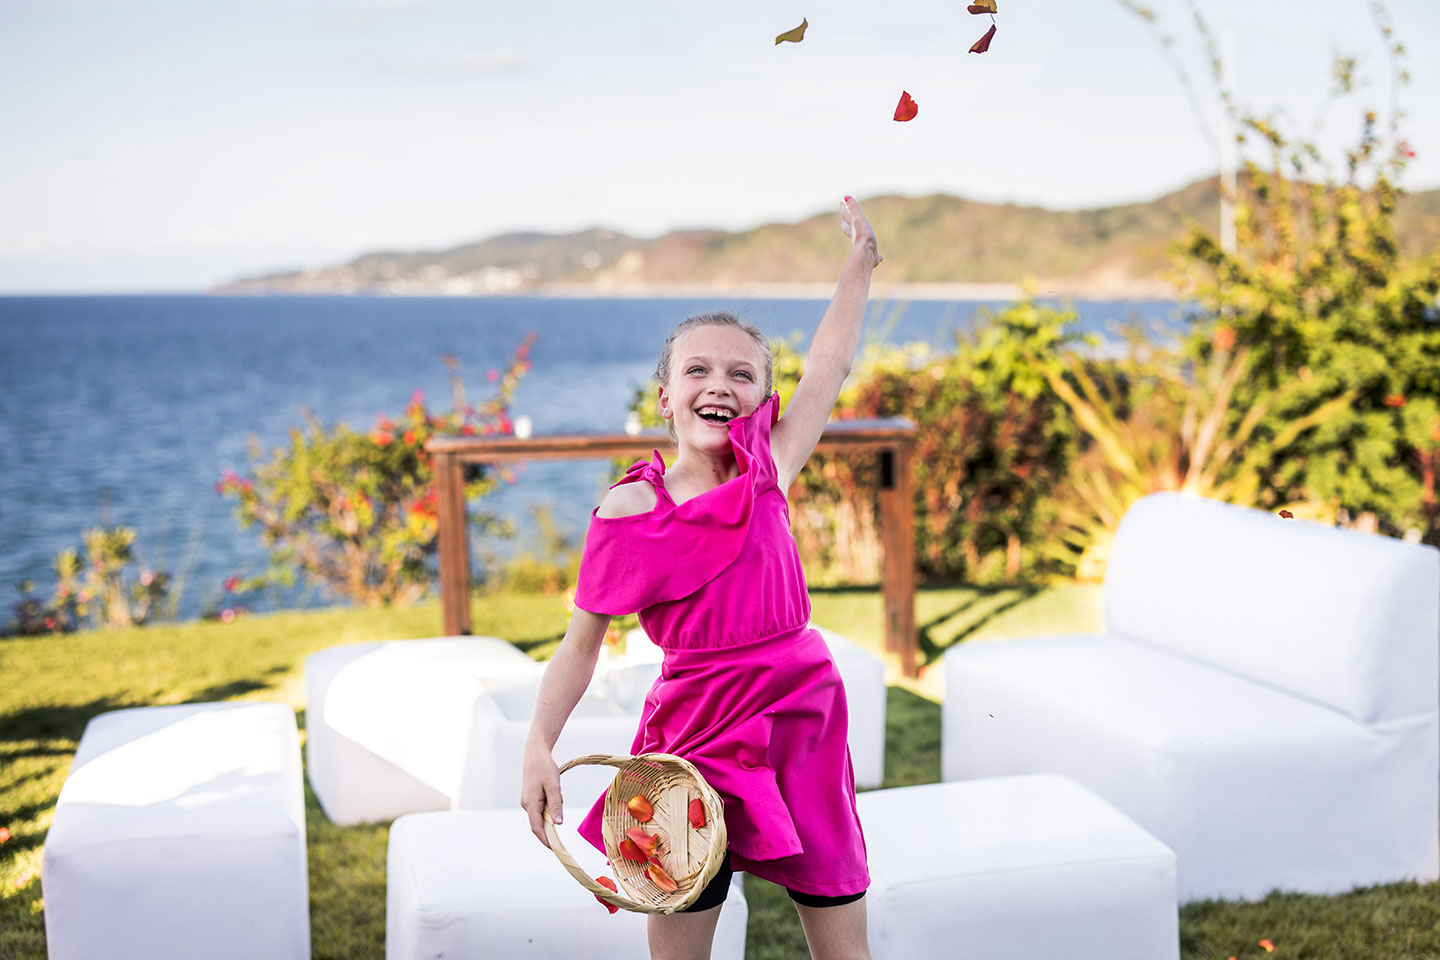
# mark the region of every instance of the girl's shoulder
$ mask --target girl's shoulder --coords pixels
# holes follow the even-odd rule
[[[653,511],[658,503],[658,495],[652,483],[644,479],[637,479],[631,482],[621,484],[610,488],[594,514],[603,519],[614,519],[640,515]]]

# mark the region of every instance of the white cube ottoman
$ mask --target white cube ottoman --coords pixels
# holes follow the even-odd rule
[[[830,649],[845,688],[849,717],[848,740],[857,789],[877,788],[883,784],[887,694],[884,661],[839,633],[812,623],[812,627],[822,635]],[[664,652],[651,641],[642,628],[636,628],[626,635],[627,646],[623,661],[632,664],[654,663],[657,671]]]
[[[390,829],[387,871],[386,960],[429,960],[438,956],[476,960],[521,958],[648,957],[645,915],[622,910],[613,915],[566,872],[553,853],[545,849],[530,831],[526,814],[519,810],[487,810],[407,815],[396,820]],[[717,960],[743,959],[748,914],[738,873],[721,913],[711,956]],[[595,876],[610,873],[601,855],[573,832],[579,816],[568,816],[561,830],[566,849]]]
[[[306,658],[308,776],[322,808],[331,821],[343,825],[391,820],[404,813],[449,809],[456,803],[476,699],[485,699],[484,677],[536,676],[542,667],[508,641],[492,637],[449,637],[343,645],[320,651]]]
[[[281,703],[216,703],[127,709],[99,715],[87,725],[57,803],[44,848],[42,878],[49,960],[146,960],[168,957],[304,960],[310,956],[305,817],[298,735],[293,711]]]
[[[455,809],[519,808],[524,750],[539,689],[539,676],[489,678],[484,683],[488,696],[474,698],[469,737]],[[571,713],[552,753],[558,764],[589,754],[630,755],[649,682],[624,682],[631,674],[623,668],[598,670],[591,684]],[[613,780],[615,768],[583,764],[563,774],[561,788],[566,814],[582,817]]]
[[[871,791],[858,796],[858,807],[865,834],[872,884],[867,894],[869,939],[875,960],[948,956],[1026,960],[1176,960],[1179,955],[1176,860],[1172,851],[1094,793],[1070,779],[1035,774]]]

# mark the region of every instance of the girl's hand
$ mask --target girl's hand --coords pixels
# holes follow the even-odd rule
[[[558,825],[563,822],[563,804],[560,788],[559,770],[550,752],[537,742],[527,741],[523,765],[521,799],[522,808],[527,812],[532,831],[546,848],[550,846],[545,833],[541,812],[548,807],[553,821]]]
[[[857,251],[869,257],[872,268],[883,261],[883,256],[878,253],[876,237],[873,229],[863,214],[854,198],[847,196],[842,203],[842,231],[852,239],[852,251]]]

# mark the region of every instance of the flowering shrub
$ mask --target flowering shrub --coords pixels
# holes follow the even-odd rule
[[[17,623],[22,632],[58,632],[78,629],[87,622],[102,629],[142,625],[154,617],[170,591],[171,577],[167,571],[145,568],[131,582],[125,569],[136,560],[134,548],[136,533],[132,528],[116,526],[89,529],[82,534],[84,553],[68,548],[58,554],[55,563],[57,585],[50,606],[44,607],[27,597],[22,603],[24,614]]]
[[[329,429],[307,413],[305,428],[292,429],[289,447],[277,447],[268,459],[252,438],[249,475],[226,472],[216,490],[236,500],[238,517],[244,527],[258,526],[270,550],[272,582],[291,584],[296,570],[355,602],[371,605],[410,605],[425,595],[434,576],[431,561],[437,549],[438,513],[433,471],[425,444],[431,437],[507,434],[513,432],[508,410],[519,379],[532,367],[528,354],[536,336],[533,332],[522,341],[504,372],[491,371],[496,394],[478,408],[467,402],[456,359],[445,358],[452,373],[453,407],[447,412],[431,411],[419,390],[398,419],[381,414],[372,429],[362,434],[341,423]],[[494,493],[501,482],[514,483],[514,472],[484,464],[469,471],[465,491],[467,501]],[[480,530],[503,533],[509,525],[492,514],[471,515]]]

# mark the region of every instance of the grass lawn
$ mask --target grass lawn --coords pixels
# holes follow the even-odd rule
[[[0,846],[0,960],[45,957],[39,877],[42,843],[72,757],[87,720],[101,712],[130,706],[228,699],[280,701],[292,705],[304,727],[303,658],[313,651],[348,642],[437,635],[440,609],[433,603],[408,610],[334,610],[246,617],[231,624],[195,623],[55,637],[0,640],[0,822],[11,834]],[[1274,895],[1256,904],[1209,902],[1188,905],[1180,911],[1181,955],[1188,960],[1267,957],[1315,960],[1440,960],[1440,884],[1375,887],[1335,897]],[[924,662],[937,665],[916,681],[901,680],[890,663],[885,787],[932,782],[940,778],[939,654],[952,643],[993,641],[1033,633],[1085,632],[1099,624],[1098,590],[1066,584],[1036,592],[956,588],[920,590],[915,601]],[[313,956],[318,960],[384,957],[386,825],[338,828],[327,821],[306,784]],[[475,598],[474,632],[506,637],[539,659],[547,657],[563,635],[567,618],[559,596],[507,594]],[[747,956],[751,960],[789,960],[808,957],[797,918],[783,890],[747,877],[750,916]],[[813,590],[814,622],[836,629],[878,652],[881,648],[882,604],[877,588]],[[1258,946],[1261,938],[1275,943],[1274,955]]]

